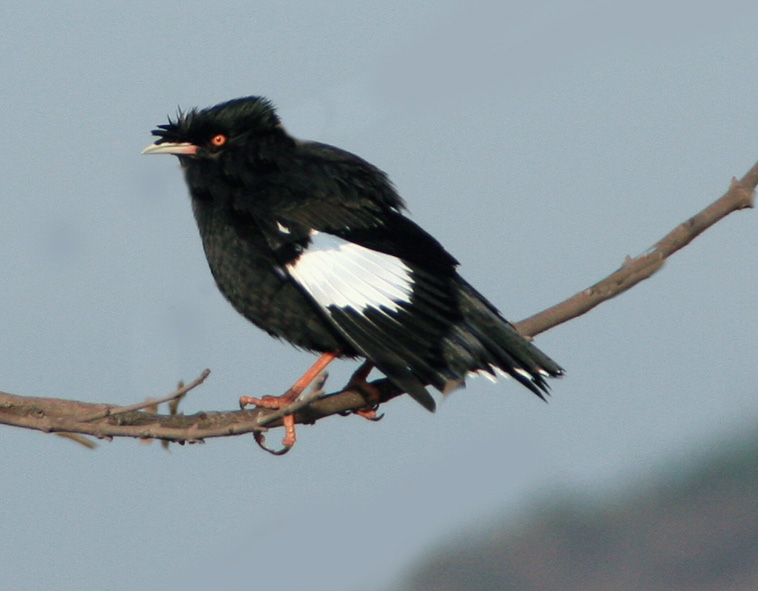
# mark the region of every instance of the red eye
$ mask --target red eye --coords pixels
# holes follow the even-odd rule
[[[211,138],[210,142],[211,146],[216,147],[220,147],[226,144],[228,138],[223,134],[217,134]]]

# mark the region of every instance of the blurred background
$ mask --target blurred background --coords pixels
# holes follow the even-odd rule
[[[56,2],[5,0],[0,7],[0,200],[0,389],[10,393],[126,404],[165,394],[209,366],[212,377],[181,404],[185,412],[235,409],[239,395],[281,394],[314,359],[270,338],[237,315],[216,290],[205,261],[176,159],[139,156],[154,128],[180,107],[207,106],[238,96],[261,93],[274,101],[290,134],[350,149],[388,172],[409,205],[411,214],[461,261],[462,274],[515,322],[563,299],[607,275],[717,197],[758,160],[757,3],[479,1],[291,2]],[[171,449],[120,439],[91,451],[61,438],[13,428],[0,429],[0,588],[18,590],[224,589],[401,591],[407,589],[548,589],[547,567],[564,589],[694,589],[681,574],[622,584],[630,563],[646,569],[642,553],[620,565],[632,540],[682,552],[683,522],[695,527],[696,545],[723,535],[741,543],[715,563],[733,588],[756,572],[736,561],[758,537],[745,515],[758,515],[758,487],[750,438],[758,418],[756,213],[732,214],[671,259],[656,276],[589,314],[539,336],[536,343],[568,369],[547,405],[513,383],[474,380],[431,415],[408,398],[391,402],[381,423],[338,417],[299,429],[298,447],[281,459],[264,454],[248,436]],[[739,510],[707,521],[704,501],[680,514],[666,508],[713,468],[718,481],[739,484]],[[341,387],[356,365],[335,362],[328,386]],[[620,532],[652,515],[648,538]],[[724,485],[709,497],[718,506],[731,494]],[[568,562],[574,570],[564,579],[559,567]]]

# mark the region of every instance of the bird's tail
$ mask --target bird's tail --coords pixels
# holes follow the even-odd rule
[[[443,355],[451,376],[444,389],[446,393],[464,385],[465,376],[473,374],[484,374],[494,377],[501,372],[513,378],[544,400],[550,389],[545,378],[562,376],[564,372],[560,366],[516,330],[486,299],[467,283],[462,280],[458,296],[463,317],[443,342]]]

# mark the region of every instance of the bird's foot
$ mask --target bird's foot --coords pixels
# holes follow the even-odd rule
[[[291,389],[281,396],[276,396],[266,395],[260,398],[245,396],[241,396],[239,400],[240,407],[244,409],[247,406],[254,405],[257,407],[277,410],[283,408],[294,401],[301,393],[294,391]]]
[[[286,392],[280,396],[267,395],[260,398],[245,396],[240,396],[239,403],[241,408],[251,405],[261,408],[277,410],[285,409],[296,401],[307,387],[314,381],[330,362],[339,356],[340,351],[323,353],[310,369]],[[282,455],[294,446],[296,440],[295,419],[294,414],[290,413],[281,417],[282,422],[285,429],[285,435],[282,441],[283,450],[273,450],[265,445],[265,438],[261,431],[254,432],[255,441],[264,450],[275,455]],[[324,383],[320,382],[319,389]]]
[[[241,396],[239,400],[240,407],[244,409],[246,406],[253,405],[259,408],[263,408],[277,410],[284,408],[296,400],[301,393],[291,389],[281,396],[272,396],[268,395],[260,398]],[[281,418],[285,429],[285,435],[282,441],[283,450],[273,450],[265,445],[265,438],[262,432],[256,431],[254,435],[255,440],[261,448],[275,455],[282,455],[288,451],[296,443],[296,432],[295,428],[294,415],[290,414]]]
[[[384,417],[384,413],[378,414],[377,411],[379,407],[377,403],[374,407],[355,410],[351,413],[362,417],[373,422],[380,421]]]
[[[351,377],[349,381],[346,389],[355,389],[362,393],[367,400],[368,403],[366,407],[352,411],[351,413],[372,421],[378,421],[382,419],[385,414],[376,414],[380,404],[381,396],[379,389],[367,382],[367,378],[374,365],[366,360]]]

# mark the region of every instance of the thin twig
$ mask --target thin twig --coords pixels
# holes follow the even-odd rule
[[[77,433],[60,432],[55,434],[62,438],[71,440],[89,449],[97,449],[97,444],[85,436]]]
[[[177,399],[193,389],[203,383],[210,374],[210,369],[205,369],[200,376],[188,384],[180,386],[172,393],[161,398],[155,399],[148,399],[143,402],[125,406],[108,407],[101,411],[83,419],[84,422],[92,421],[133,411],[137,411],[152,406],[157,406],[163,403]]]

